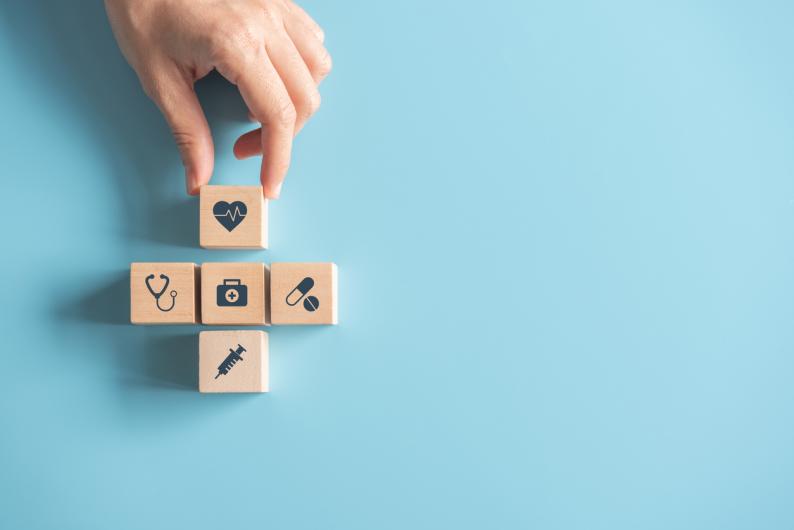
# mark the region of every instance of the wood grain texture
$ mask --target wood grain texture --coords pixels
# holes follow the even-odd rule
[[[308,325],[333,325],[338,323],[338,279],[337,266],[333,263],[277,263],[271,264],[270,285],[270,311],[272,324],[287,325],[297,324]],[[304,292],[301,291],[302,281],[304,290],[310,284],[310,289]]]
[[[203,263],[201,269],[201,305],[202,323],[212,325],[268,325],[269,321],[267,298],[268,269],[264,263],[251,262],[249,263]],[[241,297],[246,298],[242,304]]]
[[[267,333],[256,330],[236,330],[234,331],[202,331],[199,335],[199,392],[211,393],[269,392],[269,346]]]
[[[200,246],[204,248],[228,249],[243,248],[267,248],[268,243],[267,202],[264,198],[262,186],[212,186],[206,185],[201,187],[200,194],[200,211],[199,215],[200,233]],[[231,230],[222,223],[228,222],[230,218],[219,220],[213,211],[216,204],[222,201],[230,205],[239,202],[243,203],[247,210],[244,218],[240,219],[235,217],[229,226]],[[228,214],[235,216],[239,213],[233,207]]]
[[[198,293],[200,277],[200,270],[195,263],[132,263],[130,267],[130,305],[131,323],[136,324],[193,324],[201,322]],[[146,282],[148,276],[149,285],[155,293],[159,293],[159,300],[150,292]],[[169,279],[167,283],[160,275],[164,275]]]

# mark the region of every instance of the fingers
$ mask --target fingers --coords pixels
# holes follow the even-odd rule
[[[170,127],[180,153],[185,170],[187,192],[192,195],[197,194],[201,186],[209,182],[212,174],[214,162],[214,153],[212,137],[207,121],[191,83],[187,77],[175,73],[160,80],[144,83],[144,89],[161,111]]]
[[[296,111],[285,85],[267,55],[263,53],[259,61],[245,71],[236,81],[242,96],[251,112],[262,125],[266,132],[261,138],[260,148],[263,155],[260,177],[266,198],[275,198],[279,196],[283,180],[289,167],[293,134],[296,121]]]
[[[308,13],[295,3],[291,2],[289,5],[290,12],[304,25],[313,33],[315,37],[320,43],[324,43],[324,31]]]
[[[254,30],[255,39],[234,40],[231,44],[243,44],[236,51],[242,50],[243,60],[239,60],[240,53],[233,53],[238,46],[233,46],[229,55],[225,52],[219,57],[218,70],[237,85],[253,117],[262,124],[262,128],[241,136],[235,144],[234,153],[239,159],[261,153],[263,158],[260,176],[266,197],[275,198],[280,194],[281,186],[290,162],[292,139],[319,107],[320,97],[317,86],[329,73],[332,59],[322,44],[324,34],[317,24],[300,8],[290,2],[286,2],[289,11],[263,40]],[[250,44],[258,42],[263,44],[252,49]]]
[[[295,135],[300,130],[319,107],[321,98],[316,84],[303,59],[290,39],[286,35],[272,39],[267,45],[268,54],[279,75],[283,81],[296,112]]]
[[[331,57],[322,42],[305,22],[301,19],[297,17],[292,17],[285,21],[285,27],[289,36],[311,74],[315,84],[319,84],[330,73],[332,66],[332,62]]]
[[[262,144],[262,129],[258,128],[244,134],[237,139],[233,147],[233,152],[236,158],[243,159],[261,154]]]
[[[292,47],[283,42],[267,46],[276,67],[285,83],[298,115],[295,134],[303,127],[307,119],[317,110],[320,100],[316,87],[330,72],[332,65],[331,57],[314,30],[306,23],[306,18],[319,30],[319,26],[303,12],[303,17],[290,17],[285,23],[285,28],[292,42]],[[262,131],[258,128],[243,135],[235,142],[233,150],[236,157],[240,159],[261,154]],[[304,69],[308,70],[315,87],[311,86],[305,76]],[[293,51],[297,51],[305,67],[301,67]],[[286,59],[283,51],[289,55]]]

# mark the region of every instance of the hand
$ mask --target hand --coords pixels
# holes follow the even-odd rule
[[[266,197],[277,198],[290,162],[292,139],[321,104],[318,85],[331,70],[331,58],[323,44],[324,32],[301,8],[289,0],[105,0],[108,16],[123,54],[136,72],[146,93],[158,106],[171,128],[184,164],[188,194],[196,194],[201,186],[210,180],[214,163],[213,142],[207,121],[193,88],[193,83],[215,69],[238,88],[253,118],[262,126],[240,137],[234,145],[234,155],[240,158],[263,154],[260,176]]]

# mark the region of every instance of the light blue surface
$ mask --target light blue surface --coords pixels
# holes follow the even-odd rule
[[[0,391],[0,529],[285,528],[393,529],[490,528],[595,529],[777,529],[794,527],[794,70],[794,10],[790,2],[506,2],[501,5],[458,2],[310,2],[304,5],[325,27],[336,68],[323,87],[323,108],[298,139],[283,198],[271,207],[271,250],[261,252],[204,251],[197,247],[197,201],[183,195],[182,171],[166,127],[117,50],[99,3],[8,2],[0,8],[2,227],[2,375]],[[127,264],[132,261],[242,260],[335,261],[340,267],[340,326],[271,330],[271,394],[208,396],[195,392],[198,327],[134,327],[128,324]],[[199,84],[219,148],[215,183],[255,183],[259,161],[236,162],[230,154],[234,137],[248,127],[234,89],[214,78]]]

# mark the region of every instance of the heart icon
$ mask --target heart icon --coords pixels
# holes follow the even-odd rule
[[[247,207],[243,202],[237,201],[230,203],[223,201],[218,201],[213,208],[213,214],[220,224],[226,228],[230,232],[236,228],[244,219],[247,213]]]

